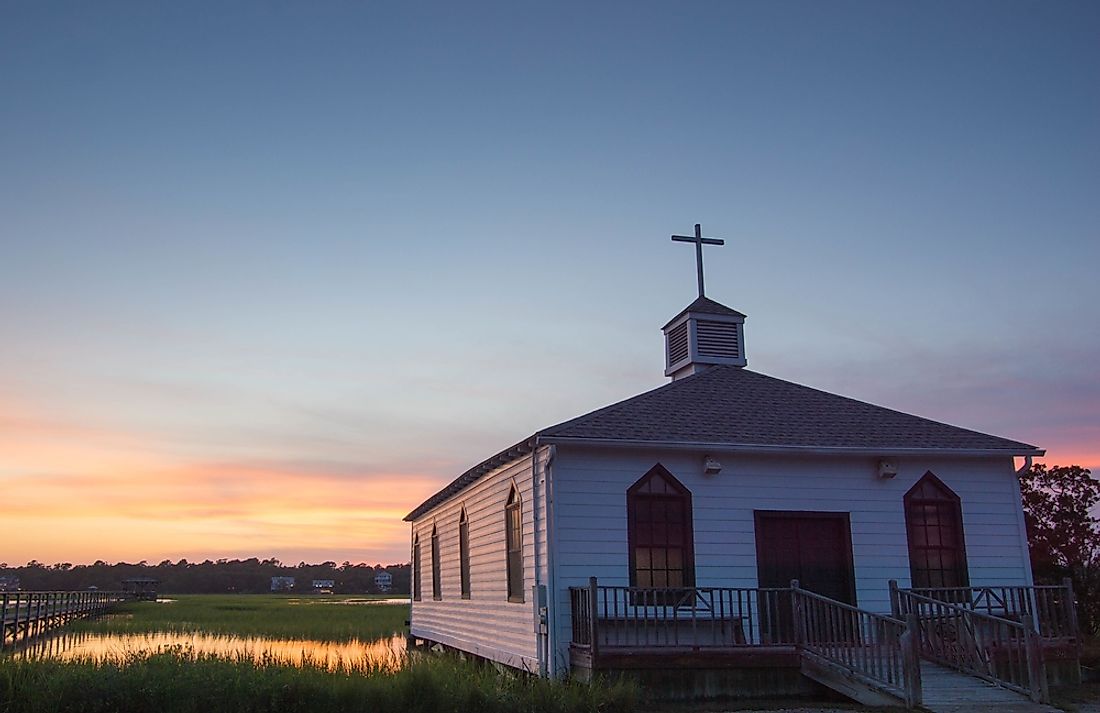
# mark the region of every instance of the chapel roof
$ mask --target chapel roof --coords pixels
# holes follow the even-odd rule
[[[1042,451],[1035,446],[943,423],[800,385],[731,365],[719,365],[543,430],[475,466],[415,509],[405,519],[411,521],[492,470],[533,450],[537,442],[605,443],[611,441],[624,445],[696,444],[700,446],[791,451],[877,452],[886,455],[923,452],[962,452],[1013,455],[1042,455]]]
[[[757,446],[883,450],[1003,450],[1007,452],[1036,451],[1035,446],[946,424],[816,389],[734,366],[720,365],[540,431],[537,435],[548,437],[718,444],[737,446]]]

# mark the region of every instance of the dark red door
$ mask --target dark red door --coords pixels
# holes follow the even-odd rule
[[[856,604],[849,518],[848,513],[756,511],[756,537],[759,587],[788,587],[792,579],[798,579],[802,588],[852,605]]]

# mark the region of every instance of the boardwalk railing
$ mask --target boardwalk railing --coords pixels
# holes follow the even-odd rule
[[[915,618],[907,623],[889,616],[872,613],[800,588],[795,580],[790,588],[797,644],[803,658],[831,672],[854,678],[864,685],[884,691],[901,700],[911,709],[922,702],[921,682]]]
[[[1027,618],[1031,619],[1038,635],[1048,642],[1078,643],[1079,633],[1074,594],[1070,580],[1066,578],[1061,585],[1011,586],[990,586],[916,589],[900,590],[951,603],[978,613],[1019,622]],[[895,591],[899,591],[895,582],[891,582],[891,602],[895,601]],[[893,607],[896,613],[897,609],[896,602]]]
[[[75,619],[104,613],[123,601],[131,599],[131,595],[124,592],[94,591],[49,591],[45,592],[0,592],[0,621],[2,625],[2,635],[0,639],[0,649],[10,647]]]
[[[589,587],[570,587],[573,645],[597,650],[602,647],[693,650],[722,649],[739,646],[790,645],[794,643],[789,589],[708,587],[644,588],[598,585],[593,577]]]
[[[941,597],[934,597],[911,590],[892,589],[893,608],[902,616],[914,616],[918,627],[921,656],[1029,696],[1032,700],[1047,702],[1049,698],[1041,642],[1032,617],[1024,615],[1017,620],[983,612],[974,606],[972,597],[966,604],[953,602],[946,591],[940,591]],[[1026,615],[1036,609],[1023,609]]]

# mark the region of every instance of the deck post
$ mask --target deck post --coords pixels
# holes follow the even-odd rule
[[[792,632],[794,640],[796,646],[800,648],[805,644],[804,629],[802,618],[802,603],[799,596],[800,586],[800,582],[796,579],[792,579],[790,583],[791,596]]]
[[[1077,642],[1079,648],[1080,644],[1077,613],[1073,586],[1071,577],[1063,577],[1062,584],[1066,591],[1065,596],[1065,602],[1067,621],[1069,633]]]
[[[2,651],[5,647],[8,629],[8,607],[10,595],[6,590],[3,594],[2,608],[0,608],[0,632],[0,651]]]
[[[922,704],[922,686],[920,664],[920,639],[918,619],[916,613],[909,613],[905,619],[906,629],[899,639],[905,697],[906,708],[916,708]]]
[[[12,631],[12,646],[14,647],[17,643],[19,639],[19,625],[21,597],[19,593],[16,593],[15,600],[15,612],[14,623]]]
[[[1027,617],[1022,617],[1022,622],[1024,629],[1024,640],[1029,682],[1029,695],[1034,702],[1047,702],[1049,698],[1040,638],[1036,633],[1033,622]]]
[[[595,668],[599,645],[598,638],[598,586],[596,577],[590,577],[589,586],[589,627],[590,649],[593,666]]]
[[[891,611],[893,617],[901,620],[900,603],[897,580],[892,579],[888,581]]]

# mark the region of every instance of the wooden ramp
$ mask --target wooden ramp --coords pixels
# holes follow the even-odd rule
[[[803,651],[800,656],[800,668],[803,676],[866,706],[881,707],[906,706],[906,698],[904,690],[899,687],[886,685],[852,670],[840,667],[829,661]]]
[[[865,705],[903,705],[909,708],[922,707],[935,713],[994,711],[998,713],[1054,712],[1058,709],[1035,702],[1049,699],[1040,641],[1029,618],[1019,621],[968,610],[956,604],[894,589],[891,594],[904,604],[910,597],[921,606],[905,611],[905,620],[863,610],[802,589],[792,581],[792,603],[802,675]]]
[[[1026,696],[983,680],[928,661],[921,661],[920,667],[923,696],[922,707],[934,713],[976,713],[980,711],[995,711],[999,713],[1060,713],[1059,709],[1032,701]],[[802,673],[813,680],[858,702],[872,706],[904,706],[903,693],[850,671],[843,671],[811,656],[803,656]]]
[[[923,707],[935,713],[973,713],[987,709],[999,713],[1059,713],[1059,709],[1032,701],[1023,695],[980,679],[928,661],[922,661],[920,666],[923,695]]]

